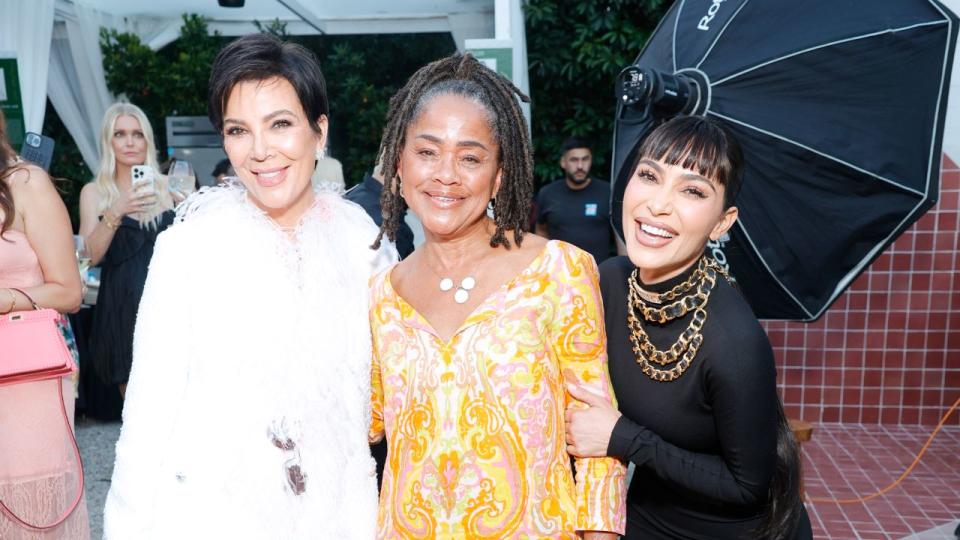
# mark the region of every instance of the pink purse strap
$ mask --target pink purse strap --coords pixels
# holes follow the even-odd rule
[[[0,500],[0,511],[16,523],[25,528],[37,531],[46,531],[57,527],[67,520],[82,500],[84,489],[84,476],[82,460],[73,428],[66,411],[62,382],[60,378],[56,378],[51,381],[57,385],[59,399],[61,407],[62,416],[66,430],[70,434],[70,438],[79,471],[79,487],[76,495],[68,510],[53,523],[48,525],[36,525],[29,523],[18,516]],[[11,288],[27,297],[35,309],[41,309],[36,303],[33,298],[20,289]]]
[[[8,289],[18,292],[27,298],[30,302],[34,310],[38,310],[42,309],[34,300],[31,296],[21,289],[11,287]]]

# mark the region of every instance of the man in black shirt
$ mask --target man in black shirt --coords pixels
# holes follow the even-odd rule
[[[566,241],[592,254],[598,264],[611,255],[613,246],[612,229],[610,223],[610,183],[589,176],[593,154],[586,143],[572,136],[563,142],[560,165],[564,172],[564,177],[544,186],[535,198],[536,225],[535,232],[544,237]]]
[[[345,198],[362,206],[367,213],[379,227],[382,223],[380,201],[383,185],[383,181],[379,162],[372,173],[366,174],[362,182],[345,193]],[[401,221],[400,226],[397,232],[396,247],[401,260],[414,251],[413,241],[414,237],[412,230],[405,222]]]

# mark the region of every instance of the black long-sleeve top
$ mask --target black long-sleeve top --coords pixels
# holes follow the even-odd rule
[[[707,318],[702,330],[704,341],[687,372],[672,382],[655,382],[644,374],[633,353],[627,323],[628,278],[635,266],[624,256],[605,261],[599,269],[608,338],[609,370],[622,415],[615,426],[607,453],[637,465],[628,494],[628,520],[625,538],[710,540],[751,538],[750,531],[757,527],[767,499],[768,488],[776,465],[777,401],[774,358],[767,336],[740,293],[719,276],[706,308]],[[662,325],[644,321],[644,327],[654,345],[661,350],[669,348],[688,325],[690,314]],[[662,293],[690,277],[695,265],[678,277],[643,288]]]

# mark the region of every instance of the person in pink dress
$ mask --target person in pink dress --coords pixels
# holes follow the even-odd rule
[[[22,290],[40,306],[65,313],[77,311],[81,302],[81,282],[74,254],[68,213],[49,176],[41,169],[20,160],[8,142],[3,117],[0,113],[0,316],[13,312],[33,309],[32,301],[16,289]],[[65,429],[55,384],[62,384],[69,421],[73,424],[73,402],[77,393],[69,376],[61,379],[0,386],[0,500],[19,517],[29,523],[43,525],[55,522],[74,500],[79,484],[79,467],[75,460],[69,435]],[[85,502],[81,501],[69,518],[55,528],[44,532],[29,530],[16,523],[4,513],[0,511],[0,538],[7,540],[86,540],[90,536]],[[4,357],[0,343],[0,363]]]

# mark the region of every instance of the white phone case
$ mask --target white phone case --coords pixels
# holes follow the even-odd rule
[[[155,190],[155,171],[150,165],[138,165],[131,168],[131,179],[132,183],[135,188],[142,189],[141,185],[149,185],[151,190]]]

